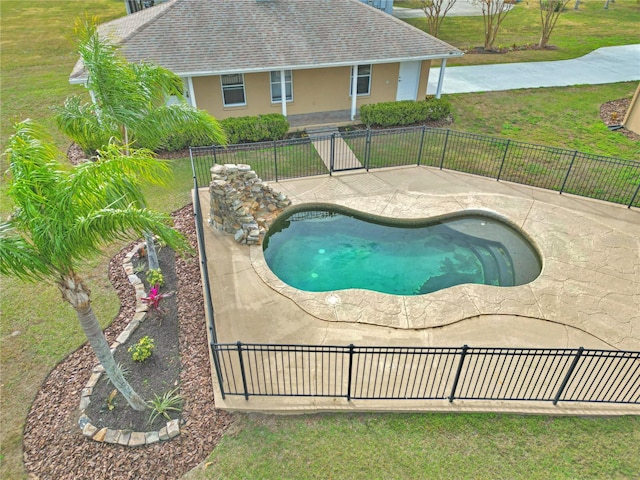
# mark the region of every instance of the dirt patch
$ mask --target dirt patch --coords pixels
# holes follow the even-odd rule
[[[170,441],[134,448],[95,442],[82,435],[77,425],[80,394],[85,385],[96,362],[95,356],[89,346],[85,345],[71,354],[53,369],[38,393],[26,420],[23,442],[25,469],[36,478],[49,479],[104,478],[125,479],[152,478],[159,480],[178,478],[204,460],[217,444],[234,417],[215,408],[211,381],[201,280],[197,256],[175,259],[177,334],[173,336],[180,354],[179,392],[184,399],[181,434]],[[121,299],[121,309],[115,320],[105,331],[108,341],[112,343],[135,313],[135,293],[122,268],[123,257],[134,247],[130,244],[111,260],[109,268],[110,278]],[[176,228],[187,236],[193,247],[197,246],[192,206],[188,205],[173,214]],[[131,375],[129,379],[134,389],[140,389],[143,377]],[[136,421],[146,423],[149,411],[141,413]],[[151,318],[144,321],[153,327],[156,320]]]

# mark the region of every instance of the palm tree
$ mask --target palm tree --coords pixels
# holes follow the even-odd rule
[[[117,47],[100,37],[94,20],[90,21],[76,21],[75,31],[79,41],[79,54],[87,74],[86,88],[90,91],[92,102],[88,103],[76,96],[69,97],[62,108],[56,108],[56,122],[59,128],[79,145],[89,154],[105,145],[111,137],[116,138],[126,145],[133,144],[153,150],[162,148],[166,139],[177,131],[188,131],[189,138],[194,141],[221,144],[226,144],[226,137],[218,122],[206,112],[192,107],[184,102],[182,79],[171,71],[150,63],[130,63],[118,53]],[[172,96],[178,98],[179,102],[167,106],[167,100]]]
[[[94,20],[76,21],[75,29],[79,42],[79,53],[87,75],[86,87],[90,90],[92,103],[83,102],[79,97],[69,97],[62,108],[56,109],[56,122],[61,131],[69,136],[87,153],[91,153],[106,144],[111,138],[116,138],[127,147],[131,144],[156,150],[165,146],[166,140],[177,132],[184,132],[192,142],[226,144],[226,136],[218,122],[207,113],[185,104],[182,92],[183,84],[181,78],[165,68],[149,63],[131,64],[118,54],[116,46],[101,38]],[[148,256],[148,268],[154,270],[159,268],[152,232],[145,232]],[[167,106],[167,99],[173,96],[182,101]]]
[[[187,248],[183,237],[169,226],[167,216],[139,207],[143,200],[141,186],[143,181],[162,183],[171,171],[166,164],[154,158],[152,151],[141,149],[132,150],[125,156],[120,145],[109,143],[98,153],[96,161],[85,163],[72,169],[63,169],[57,159],[60,154],[39,126],[27,120],[17,124],[5,152],[9,163],[12,180],[8,193],[17,207],[9,220],[0,222],[0,274],[31,281],[53,280],[61,292],[63,298],[74,308],[81,326],[97,357],[113,384],[136,410],[145,410],[145,402],[130,386],[115,363],[112,353],[91,306],[90,290],[77,273],[78,267],[89,258],[99,254],[103,246],[115,240],[126,238],[151,230],[170,246],[179,250]]]

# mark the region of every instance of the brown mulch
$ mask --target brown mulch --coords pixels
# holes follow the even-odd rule
[[[212,387],[200,273],[197,257],[177,258],[175,267],[178,280],[177,304],[179,323],[179,345],[181,362],[180,392],[185,401],[182,413],[181,435],[171,440],[143,447],[133,448],[96,442],[83,437],[77,425],[80,394],[97,359],[87,344],[71,354],[54,368],[39,391],[26,420],[23,445],[25,467],[31,478],[48,479],[137,479],[142,478],[175,479],[201,463],[217,444],[233,419],[232,415],[215,409]],[[123,256],[134,247],[132,243],[112,259],[109,266],[109,276],[121,299],[121,308],[119,314],[105,333],[110,344],[124,328],[135,311],[135,294],[122,268]],[[175,227],[187,236],[195,248],[196,242],[192,206],[189,205],[174,213]]]
[[[603,103],[600,108],[600,116],[605,125],[612,126],[621,125],[624,119],[626,113],[631,102],[631,98],[626,98]],[[615,131],[622,134],[632,140],[640,141],[640,135],[637,134],[623,127]]]

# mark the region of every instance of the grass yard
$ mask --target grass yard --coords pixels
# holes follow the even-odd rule
[[[635,0],[618,0],[610,5],[609,10],[604,10],[604,1],[594,1],[582,2],[578,11],[573,9],[574,2],[569,3],[569,8],[562,12],[550,39],[550,44],[557,48],[553,50],[529,50],[513,51],[503,54],[468,54],[461,58],[448,60],[447,66],[540,61],[563,60],[582,56],[600,47],[640,43],[640,4]],[[519,2],[506,17],[500,27],[494,47],[520,46],[538,43],[540,35],[539,4],[537,0],[527,2]],[[484,29],[482,16],[475,17],[446,17],[442,24],[439,37],[446,42],[461,49],[465,50],[484,45]],[[420,18],[407,19],[407,22],[427,32],[426,19]]]
[[[452,104],[452,112],[456,121],[451,128],[460,131],[478,133],[532,143],[633,160],[640,158],[640,143],[629,139],[619,133],[611,132],[601,120],[599,114],[600,104],[622,98],[631,98],[637,86],[637,81],[615,84],[554,88],[528,89],[505,92],[493,92],[450,95],[446,97]]]
[[[453,476],[509,477],[518,476],[628,478],[640,471],[640,426],[637,418],[559,419],[486,415],[330,415],[290,418],[241,416],[236,429],[209,458],[216,464],[205,472],[213,478],[251,477],[256,478],[309,477],[380,477],[383,470],[396,477]],[[33,2],[6,0],[0,1],[2,114],[0,126],[0,147],[3,151],[12,123],[30,117],[44,123],[64,151],[70,142],[54,130],[49,107],[61,104],[67,95],[83,92],[81,87],[68,85],[68,76],[76,59],[72,38],[72,20],[85,13],[100,15],[103,21],[124,14],[123,0],[80,0]],[[54,365],[85,341],[72,309],[64,304],[56,287],[1,278],[0,291],[1,433],[0,450],[0,478],[15,479],[26,478],[22,464],[22,430],[27,411],[40,385]],[[598,104],[630,95],[636,85],[623,84],[452,96],[456,129],[628,158],[638,157],[639,146],[606,129],[598,119]],[[580,12],[562,19],[551,41],[560,47],[557,51],[531,52],[532,59],[547,60],[580,55],[600,46],[640,42],[638,4],[633,0],[617,0],[608,11],[602,11],[602,2],[582,4]],[[114,244],[103,258],[86,266],[83,272],[93,292],[93,306],[103,325],[108,324],[118,310],[117,300],[107,278],[108,257],[120,247]],[[190,202],[191,168],[185,160],[172,160],[175,178],[169,187],[148,189],[148,205],[164,211],[172,211]],[[467,25],[444,22],[445,40],[458,45],[481,44],[481,35],[467,36]],[[518,61],[529,51],[503,55],[469,55],[466,61]],[[535,42],[534,27],[512,28],[516,44]],[[6,218],[12,207],[6,200],[6,181],[0,183],[0,214]],[[514,15],[505,21],[505,27],[523,11],[532,22],[537,11],[520,3]]]
[[[243,415],[206,461],[207,468],[191,471],[184,479],[231,479],[254,478],[339,479],[356,478],[384,479],[467,478],[506,479],[571,479],[580,478],[619,479],[634,478],[640,470],[640,418],[624,417],[610,419],[476,414],[323,414],[300,417]]]

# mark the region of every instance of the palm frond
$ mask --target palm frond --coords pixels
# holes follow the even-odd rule
[[[170,247],[178,251],[185,251],[190,249],[183,236],[169,225],[171,218],[167,215],[131,205],[126,208],[106,208],[97,210],[83,217],[77,219],[73,227],[68,233],[67,241],[80,258],[93,254],[96,249],[115,240],[130,238],[134,235],[141,236],[147,231],[153,232],[165,243]]]
[[[120,134],[118,127],[109,117],[99,117],[97,113],[97,106],[92,104],[84,103],[77,96],[73,96],[66,99],[63,107],[54,107],[55,116],[54,117],[56,124],[61,131],[75,141],[83,150],[86,154],[91,154],[104,145],[108,143],[110,138],[119,136]]]
[[[40,280],[52,274],[54,269],[48,259],[44,258],[36,248],[16,232],[10,223],[4,222],[0,224],[0,275],[13,276],[25,281],[31,281]]]

